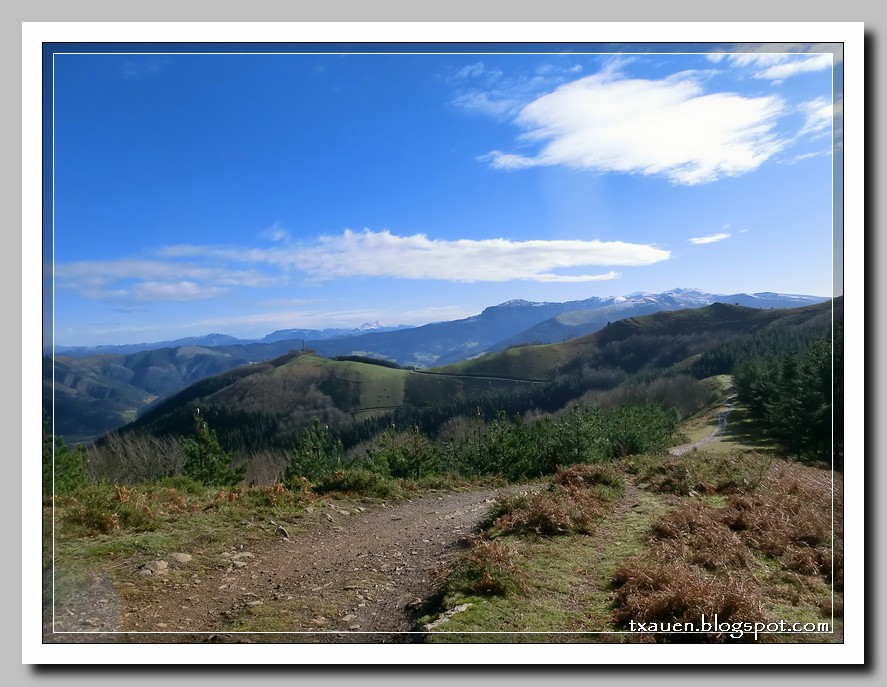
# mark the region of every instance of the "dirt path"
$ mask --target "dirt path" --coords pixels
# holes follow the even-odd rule
[[[669,453],[676,456],[680,456],[688,452],[695,450],[716,440],[725,431],[729,413],[733,409],[732,405],[725,404],[722,409],[718,414],[718,423],[712,430],[710,434],[695,442],[675,447],[669,449]]]
[[[188,552],[193,559],[180,564],[169,557],[160,575],[131,570],[114,591],[106,580],[92,580],[77,604],[57,612],[56,630],[101,633],[89,635],[56,635],[49,641],[192,642],[415,642],[419,636],[409,633],[424,601],[435,589],[434,573],[443,569],[457,555],[472,530],[500,493],[526,490],[528,486],[500,489],[436,494],[363,509],[347,504],[317,508],[304,533],[291,532],[291,539],[271,533],[246,545],[198,547]]]

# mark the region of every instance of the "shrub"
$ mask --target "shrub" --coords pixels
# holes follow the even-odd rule
[[[203,496],[207,491],[205,486],[191,477],[184,475],[177,475],[162,478],[154,482],[154,486],[161,489],[167,489],[195,496]]]
[[[551,490],[517,498],[503,503],[504,512],[494,521],[492,530],[497,534],[516,532],[532,532],[539,535],[556,535],[580,533],[590,533],[596,523],[606,514],[606,500],[599,494],[591,490],[579,487],[555,485]]]
[[[378,473],[359,468],[338,470],[331,474],[323,477],[313,486],[313,492],[320,493],[338,492],[385,499],[395,498],[401,495],[400,485],[396,480]]]
[[[256,486],[247,488],[243,494],[244,500],[249,507],[298,507],[311,497],[307,491],[299,493],[286,488],[282,483],[277,482],[269,485]]]
[[[61,525],[71,527],[80,535],[91,536],[98,534],[106,534],[117,529],[126,529],[138,531],[147,531],[157,529],[160,525],[160,521],[147,496],[143,491],[133,492],[124,487],[117,487],[105,484],[82,487],[77,493],[62,500],[56,510]]]
[[[418,480],[423,476],[435,472],[438,466],[438,456],[434,444],[419,430],[418,426],[413,426],[409,432],[396,432],[394,427],[386,430],[378,437],[364,446],[364,456],[359,459],[368,469],[398,478],[410,478]]]
[[[579,464],[560,468],[559,467],[554,477],[554,484],[566,487],[585,488],[591,488],[598,487],[600,491],[611,496],[621,495],[624,490],[624,480],[621,472],[613,466],[604,464]]]
[[[288,451],[277,449],[278,450],[265,449],[250,453],[246,461],[247,468],[244,477],[246,483],[252,485],[266,485],[279,483],[290,459],[291,455]]]
[[[172,436],[155,436],[147,434],[125,433],[114,432],[88,447],[89,469],[92,480],[126,484],[148,483],[164,477],[180,474],[185,460],[185,453],[181,440]]]

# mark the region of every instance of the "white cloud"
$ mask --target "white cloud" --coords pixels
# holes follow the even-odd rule
[[[707,58],[713,62],[720,62],[726,57],[730,65],[741,68],[748,68],[752,70],[752,78],[763,80],[778,81],[800,74],[820,71],[831,68],[834,63],[840,62],[840,57],[828,51],[820,52],[801,52],[788,49],[794,46],[763,46],[754,51],[710,54]],[[826,49],[820,45],[821,51]]]
[[[521,98],[494,94],[483,91],[471,91],[457,95],[453,100],[453,105],[462,109],[478,112],[500,118],[512,115],[518,111],[524,102]]]
[[[826,149],[822,150],[795,155],[795,156],[786,160],[782,161],[782,164],[790,165],[810,159],[829,156],[833,153],[831,149]]]
[[[234,287],[265,287],[277,283],[280,279],[252,270],[236,270],[174,261],[139,259],[119,259],[103,261],[84,261],[47,265],[46,270],[54,275],[56,288],[74,290],[88,298],[100,300],[171,301],[186,301],[210,298],[224,294]],[[198,249],[190,254],[204,257],[202,250]],[[177,252],[174,246],[170,251]]]
[[[698,245],[702,245],[716,242],[724,240],[732,236],[728,233],[719,233],[701,237],[689,238],[688,241],[693,244]]]
[[[316,282],[348,277],[388,277],[406,279],[425,279],[467,282],[501,282],[515,280],[546,282],[586,282],[619,278],[619,274],[613,271],[597,274],[558,273],[562,270],[574,270],[592,266],[643,266],[669,259],[669,251],[643,244],[578,240],[547,240],[513,241],[501,238],[478,240],[469,239],[451,240],[430,239],[425,235],[397,236],[386,230],[377,232],[366,229],[361,232],[346,230],[340,235],[319,237],[314,244],[266,249],[243,249],[224,247],[178,246],[170,248],[176,256],[199,255],[218,260],[271,264],[283,269],[298,268]]]
[[[800,108],[805,116],[805,122],[798,135],[813,135],[823,133],[831,133],[832,126],[836,113],[842,111],[839,104],[838,108],[834,107],[828,99],[821,97],[801,104]]]
[[[302,271],[309,282],[318,283],[335,279],[355,277],[380,277],[419,280],[443,280],[461,282],[501,282],[519,280],[547,283],[578,283],[616,279],[621,275],[613,270],[591,273],[583,271],[590,266],[643,266],[670,259],[670,252],[650,245],[617,241],[555,240],[510,241],[502,238],[481,240],[433,240],[422,234],[398,236],[386,231],[374,232],[367,229],[361,232],[346,230],[340,235],[322,236],[311,244],[280,244],[270,248],[184,245],[167,246],[153,252],[163,259],[127,259],[49,264],[46,272],[52,270],[57,290],[72,290],[89,299],[130,303],[192,301],[219,297],[241,287],[267,287],[289,281],[292,269]],[[317,301],[300,299],[280,299],[264,305],[297,306]],[[252,264],[256,269],[232,269],[234,264]],[[209,265],[193,264],[201,260]]]
[[[466,282],[480,281],[499,282],[514,280],[527,280],[543,282],[582,282],[616,278],[618,274],[611,272],[603,274],[559,274],[554,271],[592,266],[638,266],[652,264],[670,258],[669,252],[649,245],[613,242],[574,240],[547,240],[513,241],[501,238],[481,240],[466,239],[448,240],[431,239],[424,235],[398,236],[387,231],[375,232],[368,230],[359,233],[346,230],[342,235],[321,237],[315,246],[301,248],[289,256],[294,265],[320,280],[353,276],[394,277],[408,279],[433,279]]]
[[[745,97],[730,93],[703,93],[698,74],[687,72],[657,81],[615,78],[611,70],[568,83],[526,105],[514,121],[526,130],[519,140],[526,145],[541,144],[537,154],[522,154],[494,151],[481,157],[497,168],[506,169],[559,165],[602,172],[618,172],[663,176],[678,184],[699,184],[752,171],[783,148],[785,144],[774,132],[776,121],[788,108],[778,97]]]
[[[566,82],[575,78],[577,71],[581,71],[581,65],[572,65],[548,63],[541,65],[534,73],[515,76],[507,76],[500,70],[487,68],[481,62],[461,69],[450,82],[456,87],[456,92],[451,102],[453,106],[465,111],[483,114],[505,121],[516,116],[525,105],[541,95]]]

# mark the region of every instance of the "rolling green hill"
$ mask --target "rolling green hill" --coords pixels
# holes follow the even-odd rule
[[[759,308],[808,305],[818,298],[767,293],[720,296],[691,289],[677,289],[661,294],[645,294],[561,303],[538,303],[516,300],[494,306],[473,317],[412,328],[382,328],[368,326],[359,330],[281,330],[258,342],[241,341],[218,334],[160,343],[57,350],[59,355],[43,357],[43,407],[53,421],[55,432],[73,442],[88,441],[129,422],[169,396],[200,380],[251,363],[264,363],[294,349],[308,348],[330,358],[368,356],[418,368],[455,363],[477,356],[484,351],[498,351],[533,341],[554,342],[596,331],[623,317],[696,307],[713,302],[727,302]],[[469,374],[501,378],[483,383],[408,378],[408,398],[420,399],[419,404],[439,403],[440,395],[457,400],[463,397],[466,384],[472,393],[500,387],[503,378],[545,380],[560,376],[562,351],[507,352],[502,359],[483,358],[490,372],[471,370]],[[378,406],[397,406],[396,399],[380,398]],[[373,413],[360,410],[348,412],[359,418],[371,417]],[[449,374],[461,375],[461,367],[449,369]],[[623,370],[623,361],[619,360],[614,369]]]
[[[310,352],[293,352],[267,362],[247,365],[198,382],[163,402],[126,427],[122,431],[146,431],[153,434],[188,434],[191,429],[196,408],[218,432],[220,440],[230,446],[240,446],[272,444],[287,445],[316,417],[328,425],[343,428],[373,417],[381,416],[403,406],[426,407],[448,400],[473,398],[515,388],[516,381],[431,374],[367,362],[328,359]]]
[[[461,363],[423,370],[406,370],[383,363],[329,359],[310,352],[292,352],[267,362],[247,365],[198,382],[160,404],[126,427],[126,431],[143,431],[155,434],[189,434],[196,408],[218,432],[220,441],[232,447],[290,446],[315,417],[338,430],[352,431],[365,420],[378,420],[396,412],[399,423],[409,416],[404,410],[463,412],[484,400],[515,412],[564,402],[589,390],[612,388],[633,375],[662,372],[676,366],[685,369],[701,355],[735,341],[764,332],[826,332],[832,317],[831,302],[801,308],[764,310],[716,303],[703,308],[658,313],[619,321],[594,334],[556,344],[519,346]],[[842,299],[835,301],[836,318],[842,311]]]

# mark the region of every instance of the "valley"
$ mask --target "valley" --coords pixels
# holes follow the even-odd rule
[[[56,433],[74,443],[91,441],[144,415],[164,399],[205,378],[246,365],[268,362],[293,350],[308,349],[326,358],[357,355],[391,361],[402,367],[420,369],[458,365],[449,371],[459,373],[459,364],[484,354],[530,343],[558,343],[606,328],[609,323],[625,318],[662,311],[681,310],[721,302],[762,309],[808,306],[824,299],[775,293],[716,295],[689,289],[678,289],[665,293],[558,303],[509,302],[488,308],[475,317],[412,328],[366,325],[362,330],[279,330],[258,341],[245,341],[218,334],[148,345],[60,348],[54,357],[43,350],[43,406],[56,425]],[[522,360],[530,379],[540,379],[537,368]],[[539,361],[544,373],[551,377],[546,361]],[[515,377],[505,369],[506,374],[492,376]],[[471,369],[468,374],[484,374]]]

